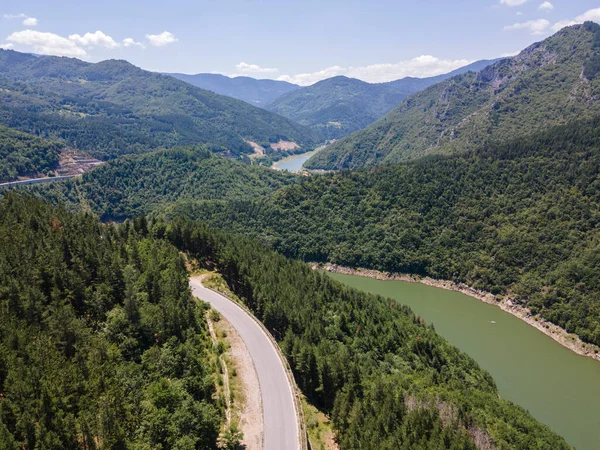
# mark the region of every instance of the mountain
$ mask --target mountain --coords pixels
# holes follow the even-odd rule
[[[47,141],[38,137],[19,132],[0,125],[0,183],[16,180],[20,176],[30,176],[42,173],[47,173],[58,165],[59,160],[59,156],[64,147],[63,145],[56,142]]]
[[[174,73],[168,75],[203,89],[211,91],[217,94],[224,95],[238,99],[257,106],[264,106],[282,95],[300,88],[300,86],[288,82],[265,79],[256,79],[249,77],[228,77],[224,75],[216,74],[197,74],[193,75]]]
[[[471,71],[478,71],[496,61],[479,61],[447,74],[429,78],[405,78],[391,82],[374,84],[351,78],[340,76],[327,79],[310,86],[295,90],[281,96],[264,107],[269,110],[302,124],[313,127],[329,139],[336,139],[366,127],[390,111],[409,95],[460,73]]]
[[[37,189],[45,199],[50,199],[55,203],[67,204],[70,208],[95,212],[104,220],[122,220],[165,208],[169,203],[184,199],[197,200],[240,200],[259,197],[271,193],[277,189],[296,181],[296,177],[285,172],[276,171],[257,165],[248,165],[216,156],[204,148],[189,147],[161,150],[141,155],[129,155],[110,161],[90,172],[84,174],[82,178],[40,187]]]
[[[409,97],[401,105],[369,127],[335,143],[322,151],[307,162],[306,167],[328,169],[367,167],[382,163],[390,163],[413,158],[432,153],[447,153],[472,149],[487,141],[501,141],[517,136],[522,136],[579,118],[589,117],[600,110],[600,77],[596,77],[600,37],[600,25],[589,22],[563,29],[553,36],[526,49],[515,57],[499,61],[478,73],[468,73],[456,76]]]
[[[287,141],[308,150],[313,148],[320,139],[317,133],[282,117],[232,98],[215,94],[168,76],[144,71],[125,61],[111,60],[93,64],[75,59],[45,56],[37,57],[8,50],[0,50],[0,124],[45,137],[59,138],[69,145],[89,152],[92,156],[105,159],[127,153],[139,153],[158,148],[192,144],[209,144],[214,150],[227,155],[236,156],[254,152],[248,140],[269,149],[271,144]]]
[[[346,266],[423,275],[467,284],[520,304],[587,342],[600,346],[600,117],[576,122],[503,143],[488,144],[476,150],[449,155],[434,155],[398,164],[385,164],[367,170],[345,171],[302,178],[301,182],[285,187],[266,197],[232,202],[206,202],[182,201],[156,212],[170,216],[185,215],[203,220],[215,227],[256,237],[288,256],[309,261],[326,261]]]

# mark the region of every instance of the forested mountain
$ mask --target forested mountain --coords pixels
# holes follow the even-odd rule
[[[13,130],[0,125],[0,183],[12,181],[21,176],[42,174],[46,174],[58,164],[60,154],[64,147],[62,144],[45,140],[40,138]]]
[[[39,187],[35,190],[43,197],[78,210],[90,210],[99,214],[103,220],[121,220],[166,207],[170,203],[183,199],[195,200],[240,199],[248,199],[260,197],[297,180],[294,176],[285,172],[274,171],[258,165],[249,166],[239,162],[216,156],[204,148],[190,147],[157,151],[149,154],[125,156],[107,163],[86,174],[81,178]]]
[[[92,64],[75,59],[46,56],[38,57],[7,50],[0,50],[0,124],[48,138],[60,138],[73,147],[89,152],[92,156],[105,159],[126,153],[139,153],[158,148],[179,145],[209,144],[215,151],[231,155],[252,153],[252,147],[245,141],[252,141],[264,146],[283,140],[295,142],[307,150],[312,149],[321,139],[314,131],[281,117],[232,98],[215,94],[168,76],[144,71],[124,61],[111,60]]]
[[[193,175],[195,168],[181,179],[194,181],[199,187],[180,190],[155,182],[169,178],[160,173],[163,155],[143,169],[146,159],[135,165],[125,164],[121,173],[117,163],[85,174],[83,183],[68,183],[34,190],[50,199],[88,203],[101,217],[131,217],[141,212],[152,212],[172,217],[180,215],[202,219],[217,227],[255,236],[287,255],[314,261],[325,261],[386,271],[415,273],[462,282],[501,295],[513,295],[535,312],[589,342],[600,345],[600,295],[599,222],[600,118],[559,127],[528,138],[520,138],[505,144],[489,144],[477,150],[451,156],[433,156],[414,162],[369,170],[308,177],[270,178],[266,171],[254,190],[244,186],[253,177],[239,177],[239,187],[217,196],[212,189],[222,185],[219,179],[209,181],[217,172],[228,173],[233,162],[216,158],[196,164],[207,177]],[[277,187],[282,183],[292,184],[266,197],[250,199]],[[216,171],[209,169],[214,162],[221,167]]]
[[[330,78],[283,95],[266,105],[266,109],[305,125],[318,129],[327,139],[337,139],[371,124],[397,106],[408,96],[455,75],[471,71],[479,71],[496,61],[479,61],[445,75],[421,79],[409,77],[386,83],[370,83],[342,76]]]
[[[98,448],[98,443],[111,448],[215,449],[223,413],[215,394],[215,362],[204,321],[204,307],[191,299],[184,261],[175,247],[220,270],[230,287],[261,319],[279,341],[303,392],[318,406],[331,414],[342,449],[452,448],[476,449],[476,442],[499,448],[571,448],[560,438],[530,416],[525,410],[499,398],[493,379],[470,358],[444,340],[408,309],[382,298],[349,289],[297,261],[291,261],[242,237],[218,233],[199,224],[179,219],[171,223],[148,222],[142,217],[118,226],[99,224],[92,215],[76,215],[29,198],[9,194],[0,201],[0,378],[0,438],[3,448]]]
[[[217,94],[224,95],[238,99],[257,106],[264,106],[282,95],[300,88],[300,86],[283,81],[264,79],[257,79],[243,76],[235,77],[229,77],[224,75],[207,73],[190,75],[186,74],[170,73],[169,75],[183,81],[206,90],[212,91]]]
[[[450,153],[474,148],[488,141],[499,141],[525,135],[576,119],[588,117],[600,111],[600,79],[597,75],[600,46],[600,26],[591,22],[566,28],[549,38],[526,49],[518,56],[500,61],[478,73],[467,73],[435,85],[406,99],[401,105],[369,127],[335,143],[309,160],[305,166],[309,168],[350,168],[367,167],[382,163],[391,163],[437,152]]]
[[[521,138],[505,144],[489,144],[478,150],[451,156],[433,156],[409,163],[303,178],[300,183],[285,187],[271,196],[252,201],[208,202],[183,201],[160,213],[176,216],[181,215],[202,219],[217,227],[255,236],[287,255],[311,261],[328,261],[348,266],[425,275],[459,282],[503,296],[512,296],[536,313],[591,343],[600,344],[600,123],[599,118],[556,128],[528,138]]]
[[[73,215],[30,199],[9,195],[0,201],[0,401],[0,448],[9,450],[28,449],[160,448],[183,449],[214,449],[224,415],[215,393],[215,358],[204,320],[204,307],[197,305],[191,297],[185,263],[177,250],[163,240],[151,238],[143,219],[119,227],[100,225],[92,215]]]
[[[406,307],[390,300],[350,289],[298,261],[289,260],[243,237],[213,232],[200,224],[178,219],[169,224],[155,223],[152,234],[163,235],[180,249],[218,269],[230,287],[261,320],[279,342],[300,388],[310,401],[331,416],[340,447],[349,450],[446,449],[565,449],[570,447],[521,408],[500,398],[494,382],[472,359],[452,346]]]

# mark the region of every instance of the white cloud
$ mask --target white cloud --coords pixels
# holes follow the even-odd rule
[[[246,74],[251,73],[274,73],[280,71],[276,68],[264,68],[254,64],[249,64],[245,62],[241,62],[235,66],[238,72]]]
[[[523,13],[519,11],[520,12],[516,12],[517,17],[518,16],[522,16],[523,14]]]
[[[554,8],[553,4],[548,1],[546,1],[542,3],[538,8],[540,10],[550,11],[554,9]]]
[[[152,46],[158,47],[162,47],[173,43],[178,42],[178,38],[176,38],[171,32],[165,31],[161,33],[156,35],[147,34],[146,37]]]
[[[118,48],[119,44],[112,38],[99,30],[94,33],[86,33],[82,36],[78,34],[74,34],[69,36],[69,40],[75,43],[80,46],[87,47],[104,47],[110,49]]]
[[[6,19],[12,20],[16,19],[27,18],[27,15],[23,14],[25,13],[22,13],[18,14],[5,14],[2,16]]]
[[[136,47],[145,48],[143,44],[134,40],[133,38],[126,38],[122,41],[122,45],[125,47]]]
[[[8,50],[13,48],[15,46],[11,43],[6,43],[8,44],[0,44],[0,49]]]
[[[410,76],[417,77],[429,77],[447,73],[471,63],[473,61],[465,60],[443,60],[430,55],[424,55],[410,60],[402,61],[397,63],[381,64],[376,64],[367,66],[349,67],[333,66],[316,72],[293,75],[282,75],[277,79],[306,86],[331,77],[342,75],[374,83],[391,81]]]
[[[536,35],[543,34],[550,28],[551,24],[548,20],[544,19],[537,19],[524,22],[515,23],[515,24],[503,27],[507,31],[520,30],[524,29],[531,32],[531,34]]]
[[[74,57],[87,57],[86,51],[80,47],[73,41],[53,33],[33,31],[34,30],[23,30],[25,31],[16,32],[10,35],[7,39],[10,43],[18,44],[32,47],[34,52],[39,54],[50,55]]]
[[[505,53],[501,55],[501,58],[508,58],[516,56],[521,53],[519,52],[521,51],[517,51],[515,52],[511,52]]]
[[[561,20],[563,21],[556,22],[551,28],[553,32],[557,32],[566,27],[578,24],[579,22],[572,20]]]
[[[527,2],[529,0],[500,0],[501,5],[502,4],[510,7],[519,6]]]
[[[589,10],[588,11],[578,16],[577,16],[575,20],[580,23],[582,23],[586,21],[589,21],[600,22],[600,8],[597,8]]]
[[[589,21],[600,22],[600,8],[596,8],[587,11],[584,13],[578,16],[573,20],[563,20],[556,23],[551,27],[552,31],[557,32],[566,27],[574,25],[583,23]]]
[[[23,25],[28,26],[36,26],[38,25],[38,21],[36,18],[30,17],[31,18],[27,18],[23,21]]]

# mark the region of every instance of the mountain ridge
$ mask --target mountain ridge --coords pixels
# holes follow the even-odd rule
[[[514,57],[499,61],[477,74],[469,73],[456,76],[410,96],[395,109],[368,127],[333,144],[309,160],[305,167],[316,169],[331,169],[369,167],[377,164],[397,162],[435,152],[450,153],[474,148],[489,140],[506,139],[544,129],[549,126],[564,124],[570,119],[588,117],[599,109],[600,103],[594,100],[600,92],[600,83],[597,79],[589,80],[583,76],[584,68],[594,57],[596,51],[593,42],[600,29],[597,24],[587,23],[566,28],[545,40],[532,45]]]

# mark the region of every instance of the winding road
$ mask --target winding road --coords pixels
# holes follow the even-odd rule
[[[242,308],[234,302],[219,294],[204,287],[199,279],[191,278],[190,285],[193,295],[208,303],[223,316],[237,331],[243,340],[254,363],[261,388],[264,422],[264,450],[297,450],[301,449],[297,419],[296,409],[291,386],[282,361],[273,343],[256,321]]]

